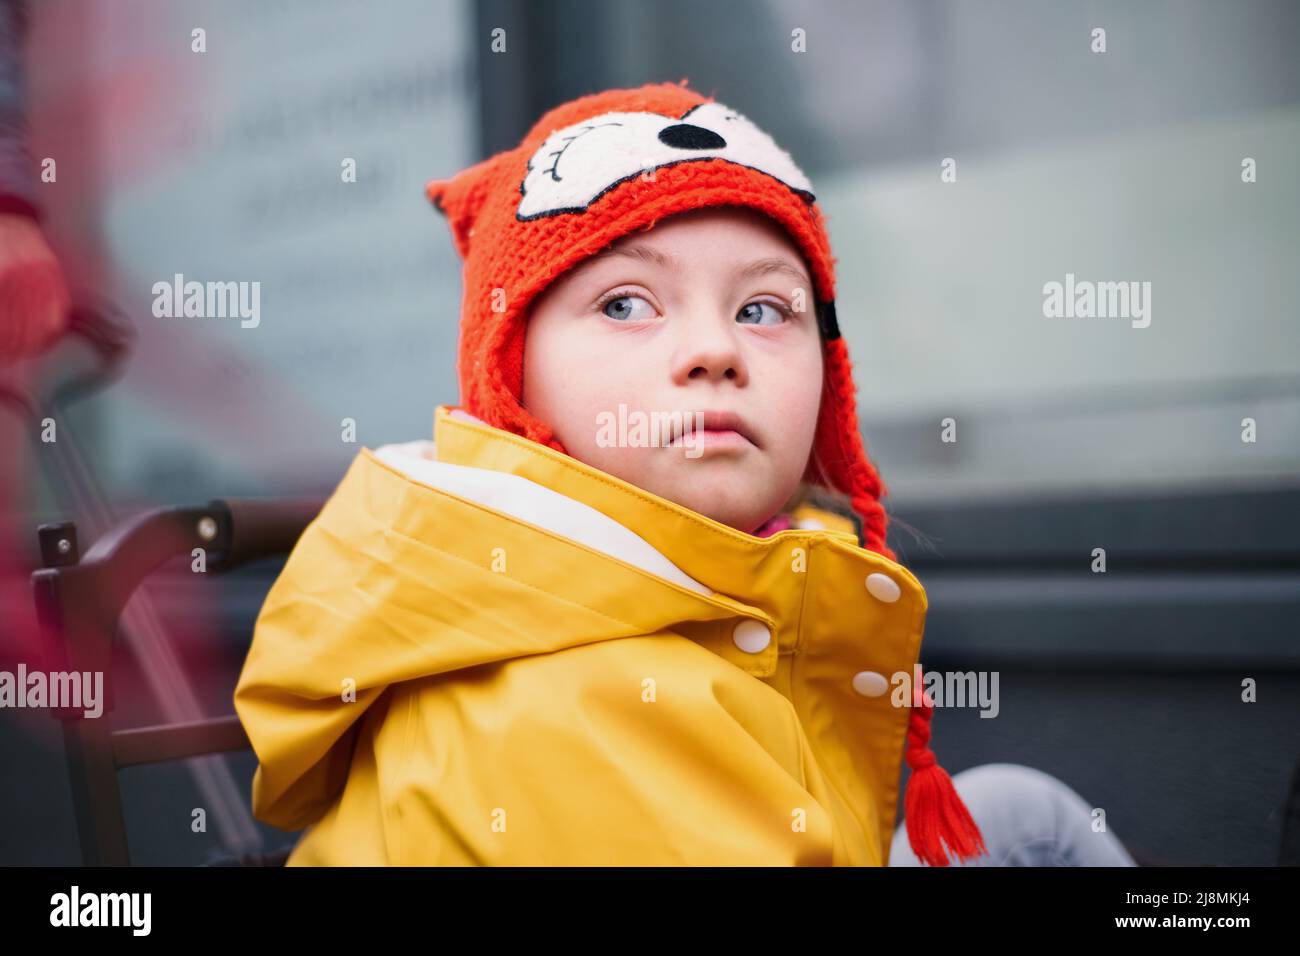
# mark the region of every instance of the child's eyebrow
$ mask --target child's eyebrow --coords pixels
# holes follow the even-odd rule
[[[738,278],[751,278],[774,273],[780,273],[803,284],[811,284],[806,272],[797,268],[784,259],[777,257],[768,257],[751,262],[734,270],[734,275]],[[672,256],[649,246],[632,244],[624,246],[606,249],[592,256],[593,261],[613,256],[622,256],[640,260],[667,270],[672,270],[678,267],[678,261]]]
[[[747,265],[736,270],[737,276],[743,278],[751,278],[773,273],[781,273],[803,284],[810,284],[805,272],[793,266],[786,260],[774,257],[754,261]]]
[[[633,244],[624,246],[607,248],[593,255],[590,261],[594,262],[614,256],[622,256],[640,260],[665,269],[674,269],[678,264],[675,258],[651,247]]]

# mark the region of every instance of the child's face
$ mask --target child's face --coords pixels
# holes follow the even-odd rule
[[[810,273],[795,244],[778,224],[753,209],[714,207],[671,216],[648,231],[631,233],[560,277],[532,303],[525,343],[523,406],[551,427],[570,455],[633,484],[747,533],[776,513],[798,487],[812,447],[822,388],[822,355]],[[692,431],[699,421],[695,412],[735,413],[740,433],[714,430],[710,420],[672,446],[652,425],[674,420]],[[625,405],[625,441],[619,441],[620,404]],[[638,443],[638,414],[648,440]]]

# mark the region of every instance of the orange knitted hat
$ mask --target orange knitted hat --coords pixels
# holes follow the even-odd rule
[[[847,494],[862,521],[865,547],[894,558],[886,543],[886,517],[880,502],[885,490],[860,441],[850,360],[836,323],[834,264],[823,219],[805,175],[769,136],[739,114],[687,88],[683,85],[660,84],[588,95],[551,110],[538,121],[519,146],[478,163],[450,179],[430,181],[425,192],[449,220],[457,250],[464,260],[464,294],[458,364],[462,405],[488,423],[564,451],[550,428],[521,407],[525,327],[528,304],[561,274],[620,237],[681,211],[715,205],[742,205],[763,211],[786,228],[810,265],[825,351],[824,394],[805,480]]]
[[[885,489],[863,446],[858,426],[851,363],[836,320],[834,262],[824,221],[807,178],[772,138],[739,113],[686,87],[686,80],[587,95],[546,112],[517,147],[483,160],[449,179],[429,181],[425,193],[449,221],[457,251],[464,261],[464,290],[457,369],[463,407],[489,424],[567,453],[550,427],[521,407],[527,308],[534,298],[563,273],[621,237],[677,213],[708,206],[740,205],[766,213],[786,229],[811,268],[824,354],[823,396],[805,480],[848,495],[863,525],[864,547],[894,559],[886,543]],[[977,828],[927,746],[931,707],[926,700],[913,709],[907,753],[912,770],[905,809],[912,846],[923,861],[945,866],[941,840],[961,857],[982,849]]]

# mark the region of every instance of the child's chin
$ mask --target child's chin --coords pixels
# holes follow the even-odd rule
[[[770,509],[765,506],[767,496],[764,489],[757,486],[753,474],[709,474],[684,469],[678,480],[669,482],[664,490],[654,492],[689,509],[724,524],[747,532],[769,518],[779,502]]]

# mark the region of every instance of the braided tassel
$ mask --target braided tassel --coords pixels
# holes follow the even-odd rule
[[[949,865],[948,852],[963,862],[988,853],[981,834],[948,775],[938,763],[929,745],[933,704],[922,688],[916,687],[913,698],[919,692],[921,706],[914,706],[910,715],[906,756],[911,772],[905,796],[905,823],[911,849],[924,864],[937,867]]]

